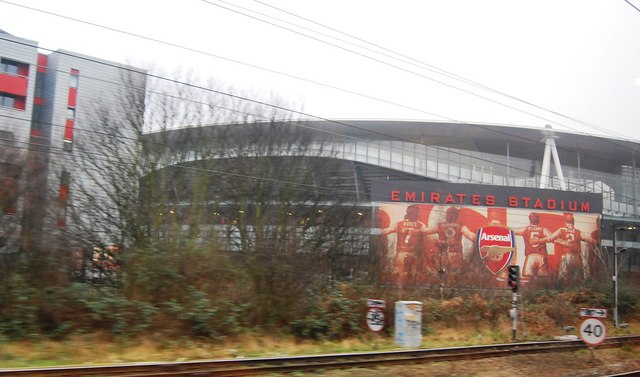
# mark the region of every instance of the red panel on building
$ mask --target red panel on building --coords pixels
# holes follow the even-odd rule
[[[26,98],[24,97],[18,97],[15,99],[15,103],[14,108],[17,109],[21,110],[25,110],[26,106]]]
[[[27,77],[23,76],[19,76],[1,73],[0,74],[0,92],[6,93],[22,97],[26,97],[27,93],[27,85],[28,81]]]
[[[18,69],[18,75],[28,77],[29,75],[29,65],[27,64],[19,64]]]
[[[67,140],[73,140],[73,136],[74,120],[70,119],[67,119],[66,122],[65,126],[64,139]]]
[[[48,60],[47,61],[47,56],[43,54],[38,54],[37,63],[38,64],[37,68],[37,72],[41,73],[45,73],[46,71],[47,64]]]
[[[62,203],[66,203],[68,199],[69,189],[67,186],[60,186],[59,192],[59,196],[60,200]]]
[[[72,87],[69,88],[68,101],[68,107],[70,108],[74,108],[76,107],[77,89],[78,88]]]

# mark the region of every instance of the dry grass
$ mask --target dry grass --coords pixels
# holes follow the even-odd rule
[[[255,333],[214,341],[198,341],[190,339],[170,339],[157,334],[142,338],[123,340],[114,340],[102,334],[77,335],[61,341],[44,340],[40,339],[36,340],[0,343],[0,368],[10,368],[65,365],[98,365],[129,362],[176,361],[211,359],[228,359],[248,357],[269,357],[383,350],[397,349],[393,337],[369,333],[363,336],[337,342],[325,341],[302,341],[286,336],[275,336]],[[475,327],[444,327],[428,328],[422,342],[423,348],[428,348],[499,343],[507,343],[511,341],[511,323],[505,319],[496,329],[479,329]],[[561,328],[555,333],[550,333],[543,336],[529,337],[520,330],[518,334],[519,341],[542,339],[550,339],[555,335],[564,335]],[[640,323],[632,322],[630,327],[623,330],[609,329],[609,336],[632,334],[640,327]]]

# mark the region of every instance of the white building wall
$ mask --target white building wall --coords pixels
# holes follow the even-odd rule
[[[28,66],[28,71],[19,73],[26,78],[26,93],[23,110],[6,106],[0,106],[0,184],[7,184],[7,193],[16,194],[15,200],[9,199],[0,206],[0,253],[12,253],[19,250],[22,230],[22,217],[24,213],[25,203],[24,195],[20,195],[25,191],[26,161],[30,139],[31,121],[33,108],[38,54],[36,42],[11,35],[0,31],[0,58]],[[15,73],[8,73],[2,70],[0,80],[12,80]]]
[[[10,132],[13,136],[14,141],[16,146],[23,150],[28,149],[35,85],[35,77],[36,73],[38,52],[37,51],[37,42],[21,38],[0,32],[0,58],[4,58],[29,65],[28,86],[26,102],[24,111],[0,106],[0,131]]]
[[[84,161],[110,158],[101,150],[95,150],[90,147],[104,132],[96,121],[99,111],[107,111],[115,124],[131,114],[124,114],[127,108],[124,104],[126,91],[131,89],[126,82],[126,77],[132,73],[138,86],[144,88],[146,77],[144,72],[139,69],[63,50],[59,50],[49,55],[47,77],[47,96],[49,104],[46,110],[51,127],[51,155],[48,177],[50,184],[51,203],[56,203],[62,172],[70,173],[69,192],[65,229],[72,232],[76,230],[71,213],[80,214],[75,220],[88,222],[92,220],[81,214],[87,213],[86,208],[81,208],[78,203],[87,201],[80,197],[81,187],[102,198],[94,204],[104,206],[111,205],[106,194],[102,196],[107,183],[99,180],[100,171],[88,171]],[[71,117],[69,107],[69,92],[72,70],[78,70],[77,95],[72,148],[65,148],[65,126],[67,119]],[[54,205],[51,212],[53,221],[62,214]],[[130,132],[121,139],[135,142],[135,133]],[[98,180],[89,178],[89,173],[98,176]]]

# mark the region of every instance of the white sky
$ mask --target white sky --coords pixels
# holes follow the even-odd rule
[[[640,10],[640,0],[393,0],[223,0],[127,0],[0,0],[0,28],[17,36],[38,41],[41,48],[67,50],[145,68],[152,64],[170,72],[178,68],[189,69],[203,77],[212,77],[236,88],[277,94],[303,107],[307,114],[329,119],[399,119],[499,123],[538,127],[550,124],[557,129],[640,141]],[[382,47],[405,56],[400,61],[272,19],[265,14],[363,45],[362,42],[277,10],[273,6]],[[24,8],[26,6],[149,38],[145,39]],[[485,86],[493,91],[484,90],[434,72],[439,69]],[[252,14],[253,19],[225,9],[221,6]],[[268,24],[259,19],[282,25],[299,33]],[[231,4],[263,13],[258,14],[235,8]],[[269,70],[309,80],[298,80]],[[297,33],[313,35],[312,39]]]

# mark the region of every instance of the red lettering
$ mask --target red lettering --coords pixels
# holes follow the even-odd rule
[[[547,202],[547,209],[551,209],[552,210],[556,208],[556,200],[552,199],[548,199]]]
[[[488,206],[496,206],[496,197],[493,195],[489,195],[462,193],[444,193],[424,191],[414,191],[390,190],[390,200],[393,202],[407,201],[405,202],[419,202],[424,203],[428,202],[436,204],[440,203],[447,204],[465,204],[479,206],[483,205]],[[514,207],[542,209],[589,213],[591,212],[591,202],[587,202],[568,200],[568,201],[551,198],[537,198],[512,195],[507,198],[507,206]]]
[[[542,201],[538,198],[537,198],[534,203],[534,208],[543,208],[543,206]]]

